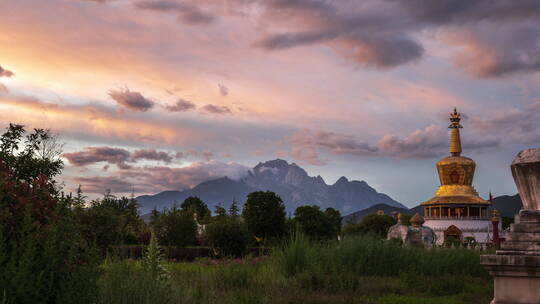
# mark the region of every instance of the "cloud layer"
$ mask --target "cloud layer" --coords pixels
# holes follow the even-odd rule
[[[404,137],[392,135],[384,135],[373,145],[359,140],[353,136],[339,133],[321,131],[301,130],[286,139],[292,146],[290,154],[296,160],[313,165],[324,165],[327,163],[320,159],[320,154],[326,152],[337,155],[347,155],[367,157],[385,157],[405,159],[419,159],[440,157],[448,153],[449,139],[448,130],[443,130],[440,126],[431,125],[422,130],[418,129]],[[501,139],[496,137],[492,139],[480,136],[467,136],[463,142],[464,149],[469,152],[497,147],[501,144]],[[494,126],[485,126],[490,129]],[[481,124],[479,121],[475,124]]]
[[[212,160],[205,162],[196,162],[184,167],[170,167],[156,166],[134,167],[128,169],[115,172],[109,176],[79,177],[74,177],[74,182],[82,185],[83,192],[100,194],[105,192],[109,189],[115,193],[129,193],[133,190],[137,193],[154,193],[159,191],[172,190],[180,190],[193,187],[201,182],[226,176],[233,179],[239,179],[246,176],[248,171],[248,167],[232,162],[227,163],[219,161]]]

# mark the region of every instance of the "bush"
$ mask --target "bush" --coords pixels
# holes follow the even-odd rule
[[[305,235],[312,239],[318,240],[327,239],[336,239],[341,227],[341,217],[340,212],[332,208],[327,208],[324,212],[320,210],[319,206],[314,205],[310,206],[301,206],[296,209],[294,213],[294,222],[299,225],[299,227]]]
[[[392,225],[396,224],[396,221],[392,216],[384,215],[371,214],[364,217],[360,223],[356,224],[352,224],[346,225],[343,229],[343,235],[350,235],[371,234],[376,235],[379,237],[386,238],[388,230]]]
[[[173,246],[190,246],[196,244],[196,239],[197,227],[192,215],[177,209],[174,206],[171,210],[166,209],[153,223],[153,227],[157,235],[159,241],[162,245]]]
[[[76,219],[69,200],[65,199],[58,199],[48,221],[42,222],[36,221],[34,206],[27,205],[23,208],[24,216],[20,223],[14,226],[4,221],[0,221],[0,292],[7,303],[71,303],[80,302],[90,303],[94,301],[96,293],[96,282],[99,274],[97,270],[97,262],[95,252],[82,236],[81,227]],[[0,209],[10,205],[16,205],[27,198],[21,196],[14,198],[0,194]],[[36,199],[34,203],[39,205],[40,201]]]
[[[214,222],[207,225],[206,230],[205,237],[208,243],[219,256],[239,257],[243,255],[248,248],[250,238],[245,225],[237,219],[229,218],[221,218]]]

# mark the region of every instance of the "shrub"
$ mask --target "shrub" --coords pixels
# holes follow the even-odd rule
[[[312,206],[301,206],[296,209],[294,213],[294,222],[299,225],[299,227],[305,235],[312,239],[335,239],[340,231],[341,225],[341,217],[340,212],[332,208],[327,208],[324,212],[320,210],[319,206],[314,205]]]
[[[384,215],[371,214],[364,217],[360,223],[356,224],[349,224],[344,227],[343,232],[346,235],[373,234],[385,238],[387,234],[389,228],[396,223],[395,219],[392,216]]]
[[[208,224],[206,228],[205,237],[209,245],[216,251],[219,256],[224,256],[239,257],[243,255],[248,248],[250,238],[244,223],[243,223],[236,219],[232,218],[221,218],[212,223]]]
[[[161,244],[169,246],[188,246],[196,244],[196,239],[197,227],[192,215],[177,209],[174,206],[171,210],[166,209],[153,223],[153,227]]]
[[[0,166],[0,292],[8,303],[55,303],[92,302],[96,291],[95,286],[98,274],[94,252],[82,236],[82,229],[76,218],[71,199],[63,197],[57,198],[51,192],[52,184],[44,176],[30,182],[16,181],[8,168]]]

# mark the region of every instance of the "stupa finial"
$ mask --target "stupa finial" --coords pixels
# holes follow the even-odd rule
[[[462,152],[461,145],[459,129],[463,127],[460,125],[461,115],[458,111],[457,113],[457,108],[454,108],[454,112],[450,114],[450,119],[451,123],[449,127],[451,129],[450,140],[450,153],[454,156],[460,156],[461,152]]]

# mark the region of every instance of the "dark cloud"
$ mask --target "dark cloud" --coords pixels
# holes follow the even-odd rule
[[[109,96],[119,104],[131,110],[144,112],[152,108],[155,104],[154,102],[142,96],[142,94],[138,92],[131,91],[127,88],[123,90],[113,90],[109,91]]]
[[[239,179],[246,176],[249,168],[234,162],[226,163],[213,160],[206,162],[196,162],[188,166],[178,168],[158,166],[133,167],[128,170],[116,171],[111,176],[103,177],[78,177],[73,179],[74,182],[81,184],[84,191],[91,193],[105,193],[107,189],[117,192],[129,193],[134,189],[136,193],[152,194],[166,190],[177,190],[192,187],[202,182],[226,176],[233,179]]]
[[[182,112],[197,108],[196,107],[196,105],[192,102],[188,100],[179,98],[177,102],[173,105],[167,105],[166,108],[168,111],[173,112]]]
[[[4,84],[0,83],[0,93],[9,93],[9,90],[8,89]]]
[[[488,0],[468,1],[452,0],[430,1],[421,0],[403,1],[390,0],[342,1],[310,0],[267,0],[257,2],[266,9],[265,21],[270,24],[279,24],[280,32],[268,34],[253,44],[267,50],[280,50],[303,45],[316,44],[325,44],[346,58],[363,65],[384,68],[397,66],[421,59],[425,52],[422,44],[413,37],[426,30],[433,30],[442,35],[454,35],[453,43],[461,46],[456,53],[456,64],[472,75],[479,77],[492,77],[521,72],[532,72],[540,70],[540,2],[536,0],[513,1],[509,0]]]
[[[304,32],[302,33],[294,33],[274,34],[270,35],[259,41],[253,45],[266,49],[273,50],[284,49],[300,45],[311,44],[333,39],[339,36],[337,33]]]
[[[185,1],[179,1],[159,0],[153,1],[151,0],[135,1],[134,3],[135,7],[141,9],[158,11],[163,12],[173,12],[178,14],[178,19],[182,22],[188,24],[206,24],[214,22],[215,17],[211,14],[200,9],[196,6]]]
[[[223,96],[227,96],[229,93],[229,92],[228,88],[224,85],[222,84],[218,84],[218,88],[221,95]]]
[[[540,70],[540,22],[526,22],[509,26],[501,27],[494,33],[492,26],[487,24],[481,25],[459,34],[463,36],[459,42],[466,47],[455,55],[455,63],[471,74],[478,77],[493,77],[521,72],[534,72]]]
[[[137,161],[142,159],[149,160],[162,161],[166,163],[170,163],[176,156],[174,156],[169,153],[162,151],[158,151],[154,149],[142,149],[140,150],[136,150],[132,153],[131,158],[133,161]]]
[[[233,112],[226,106],[222,106],[210,104],[208,104],[204,106],[200,109],[204,112],[202,113],[219,114],[230,114]]]
[[[74,166],[78,167],[90,165],[101,162],[105,162],[109,164],[115,164],[119,168],[124,170],[132,168],[132,166],[126,163],[135,163],[141,160],[146,160],[161,161],[165,163],[169,163],[176,159],[180,158],[184,155],[178,153],[173,154],[163,151],[158,151],[154,149],[141,149],[131,152],[126,149],[109,147],[86,147],[83,151],[68,153],[64,153],[63,156]]]
[[[2,66],[0,66],[0,77],[11,77],[15,75],[12,71],[2,68]]]
[[[392,0],[406,9],[418,20],[434,24],[452,24],[459,25],[465,23],[478,23],[484,21],[493,21],[497,22],[504,21],[516,21],[520,22],[529,18],[540,18],[540,3],[535,0],[523,0],[519,1],[505,0],[481,0],[471,1],[449,0],[430,1],[418,0],[399,1]]]
[[[78,167],[83,166],[90,165],[99,162],[106,162],[111,164],[115,164],[120,167],[126,167],[125,162],[130,159],[131,154],[128,150],[120,148],[102,147],[86,147],[84,151],[69,153],[64,153],[63,156],[68,159],[71,164]]]
[[[478,130],[486,137],[500,137],[500,134],[504,134],[504,140],[507,142],[528,145],[537,145],[540,140],[540,101],[526,105],[523,109],[514,108],[497,111],[485,118],[481,118],[477,117],[470,120],[471,126]]]

